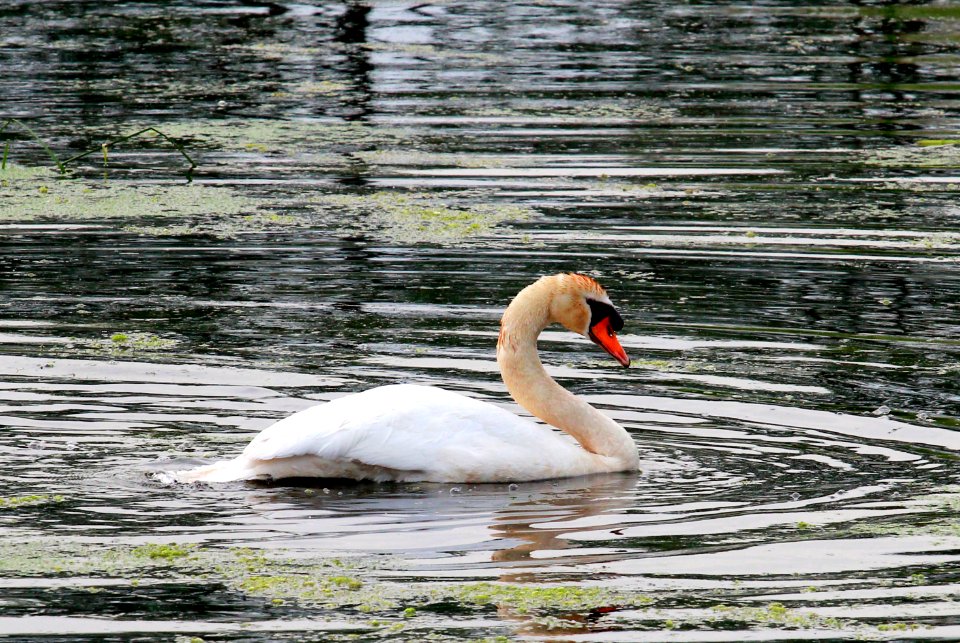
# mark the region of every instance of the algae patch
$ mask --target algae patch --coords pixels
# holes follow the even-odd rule
[[[533,215],[533,210],[524,207],[474,202],[463,195],[378,192],[366,195],[334,194],[317,197],[312,202],[318,212],[338,221],[341,227],[359,232],[373,232],[397,243],[434,243],[446,245],[466,242],[472,239],[491,235],[497,227],[502,236],[506,222],[526,220]]]
[[[772,602],[765,606],[757,607],[733,607],[725,605],[717,605],[712,608],[713,615],[710,621],[717,622],[727,622],[731,621],[755,624],[765,626],[774,626],[803,629],[822,628],[837,630],[846,628],[848,623],[833,617],[825,617],[809,611],[791,609],[778,602]]]
[[[455,599],[463,603],[475,605],[504,604],[520,614],[541,611],[571,611],[588,610],[600,607],[634,608],[650,606],[655,600],[643,594],[625,592],[616,592],[597,587],[587,587],[576,585],[544,586],[532,586],[483,582],[452,586],[439,592],[436,598]]]
[[[137,219],[161,217],[229,216],[257,210],[257,204],[252,200],[238,195],[229,189],[192,184],[184,185],[135,185],[117,182],[93,182],[80,179],[54,179],[40,183],[26,177],[18,180],[12,180],[0,188],[0,221],[63,220]]]
[[[256,151],[289,154],[293,152],[318,152],[326,150],[354,149],[359,146],[408,144],[415,138],[410,129],[330,119],[321,120],[313,119],[285,120],[273,118],[251,119],[198,119],[163,124],[163,130],[167,135],[189,143],[192,149],[196,147],[237,151]]]
[[[141,332],[118,332],[105,339],[93,340],[86,343],[89,348],[114,355],[119,355],[140,352],[155,352],[168,350],[178,345],[179,341],[174,339],[164,338],[151,333]]]
[[[13,510],[21,508],[60,503],[64,501],[63,495],[36,494],[31,495],[15,496],[0,496],[0,511],[7,510]]]
[[[182,545],[175,543],[168,544],[148,544],[132,548],[131,553],[136,557],[142,557],[151,560],[159,560],[172,561],[190,556],[196,545]]]
[[[882,167],[894,167],[952,168],[960,167],[960,141],[948,140],[928,140],[919,140],[915,146],[907,146],[864,152],[865,157],[863,162],[867,165]]]
[[[49,170],[8,165],[6,170],[0,172],[0,221],[21,223],[40,221],[73,222],[110,222],[124,232],[160,236],[202,234],[220,237],[231,237],[244,232],[259,232],[285,228],[302,224],[301,218],[276,213],[268,209],[265,200],[240,194],[230,188],[209,186],[195,183],[181,184],[138,184],[126,181],[99,181],[75,177],[59,177]]]
[[[0,169],[0,188],[6,188],[12,182],[44,178],[48,180],[55,180],[59,175],[55,169],[47,167],[37,167],[23,166],[11,163],[7,163],[3,169]]]

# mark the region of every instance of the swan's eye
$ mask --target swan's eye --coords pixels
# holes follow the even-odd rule
[[[605,319],[609,319],[612,332],[618,331],[622,329],[624,324],[622,319],[618,312],[610,304],[603,302],[599,302],[588,298],[586,301],[590,309],[591,315],[589,326],[592,328]]]

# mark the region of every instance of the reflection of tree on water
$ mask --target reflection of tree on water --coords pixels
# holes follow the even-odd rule
[[[908,36],[922,32],[926,29],[926,21],[904,18],[898,15],[896,6],[877,8],[881,15],[878,20],[875,13],[862,13],[853,19],[849,29],[858,37],[850,43],[850,54],[857,58],[847,64],[848,74],[847,82],[858,87],[853,92],[852,100],[862,108],[875,109],[877,100],[863,94],[872,94],[877,90],[869,88],[871,84],[879,84],[892,102],[884,106],[893,111],[893,115],[889,117],[889,129],[901,129],[908,127],[895,119],[918,106],[913,102],[916,95],[903,90],[902,86],[921,82],[921,68],[911,60],[925,53],[925,44]]]
[[[336,20],[334,41],[344,44],[345,55],[344,74],[354,86],[345,102],[354,110],[343,116],[347,121],[364,121],[372,114],[373,82],[371,76],[373,69],[367,46],[367,31],[369,27],[369,15],[372,8],[364,2],[347,2],[345,11]]]

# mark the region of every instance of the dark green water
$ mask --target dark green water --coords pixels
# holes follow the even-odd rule
[[[165,142],[141,136],[74,164],[68,179],[24,169],[51,165],[43,150],[15,124],[0,134],[11,146],[0,189],[0,635],[17,640],[406,640],[560,636],[564,641],[960,638],[957,422],[960,394],[960,144],[957,70],[960,11],[947,4],[522,2],[304,4],[15,2],[0,5],[0,116],[22,119],[64,158],[150,125],[182,141],[199,165],[187,182],[185,160]],[[385,383],[425,382],[513,406],[499,378],[493,353],[500,311],[520,287],[558,270],[591,273],[605,285],[627,322],[621,339],[635,365],[624,371],[580,337],[549,330],[540,343],[543,359],[561,383],[612,414],[634,434],[644,467],[641,476],[497,486],[320,484],[304,487],[166,485],[164,469],[236,454],[260,428],[319,401]]]

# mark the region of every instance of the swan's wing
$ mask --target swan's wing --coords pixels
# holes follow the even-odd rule
[[[530,469],[531,463],[580,451],[573,442],[548,429],[493,405],[437,388],[408,385],[396,385],[373,389],[301,411],[267,428],[248,445],[243,454],[248,459],[261,461],[300,456],[314,456],[331,462],[347,462],[407,472],[431,472],[439,477],[469,479],[488,474],[490,466],[506,472],[501,478],[506,480],[518,468]]]

